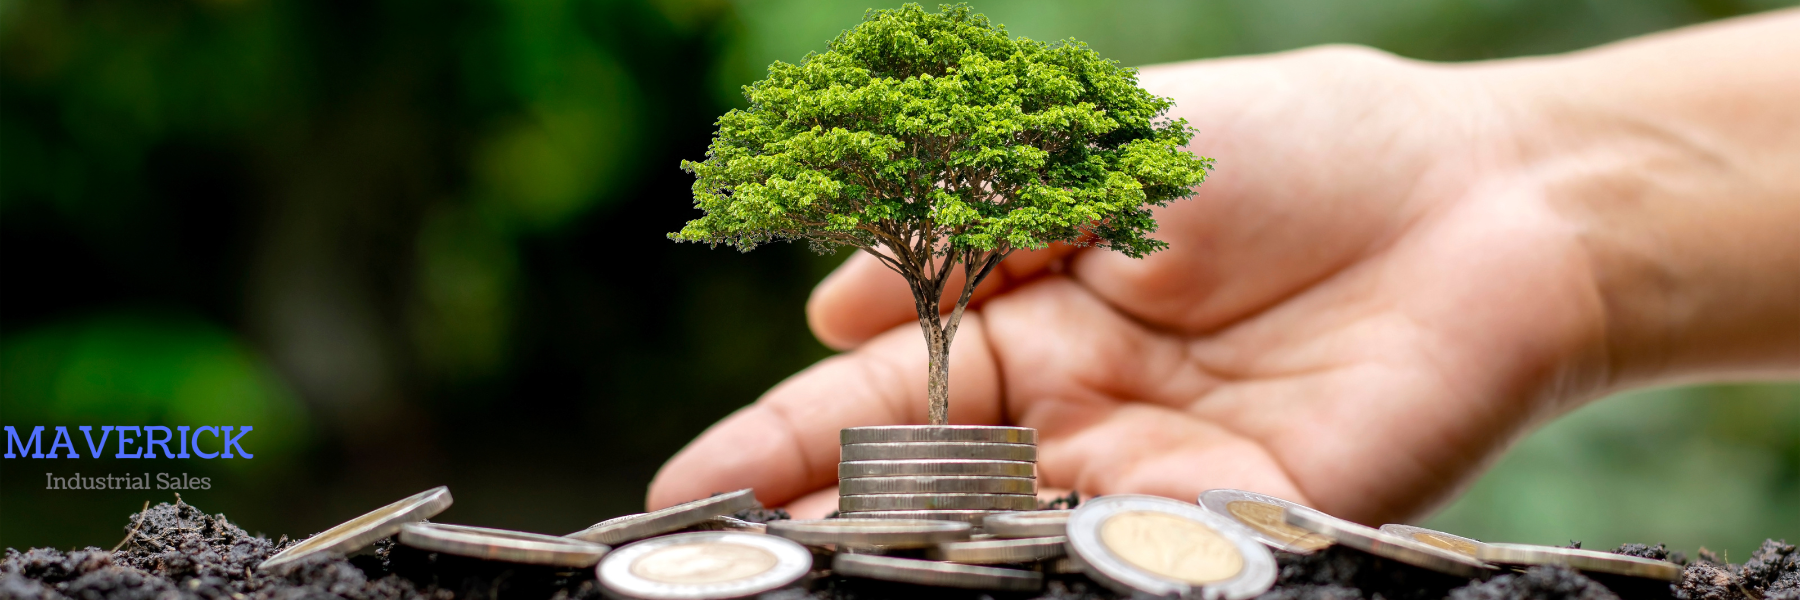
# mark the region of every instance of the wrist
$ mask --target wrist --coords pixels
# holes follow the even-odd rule
[[[1758,135],[1756,120],[1768,127],[1792,126],[1768,111],[1732,111],[1757,90],[1695,91],[1701,82],[1663,72],[1661,82],[1647,81],[1640,68],[1660,61],[1623,48],[1538,59],[1499,61],[1476,67],[1502,92],[1508,176],[1557,215],[1582,257],[1601,308],[1601,327],[1585,347],[1571,349],[1567,362],[1597,369],[1588,397],[1640,386],[1722,379],[1793,376],[1800,362],[1800,239],[1793,224],[1800,223],[1800,191],[1771,152],[1795,153],[1792,137]]]

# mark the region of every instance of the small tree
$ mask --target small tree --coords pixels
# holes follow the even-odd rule
[[[748,250],[773,240],[804,240],[822,254],[843,245],[861,249],[901,275],[910,286],[929,352],[928,387],[930,423],[942,426],[947,420],[949,349],[974,289],[1012,252],[1058,242],[1111,249],[1136,258],[1167,246],[1146,236],[1157,228],[1150,209],[1183,197],[1202,181],[1212,161],[1182,150],[1194,133],[1184,120],[1161,120],[1173,103],[1140,89],[1134,69],[1121,67],[1074,40],[1051,44],[1013,37],[964,5],[944,6],[935,15],[909,3],[900,9],[868,11],[863,22],[835,38],[825,53],[810,54],[797,65],[775,62],[766,78],[743,88],[750,107],[722,115],[705,161],[681,163],[697,180],[693,187],[697,207],[705,213],[670,238]],[[953,308],[946,314],[939,308],[947,283],[958,268],[964,277]]]

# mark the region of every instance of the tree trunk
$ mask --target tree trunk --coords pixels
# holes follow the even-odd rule
[[[950,337],[940,327],[930,327],[926,335],[929,354],[928,377],[928,409],[929,425],[947,425],[948,400],[949,380],[948,382]]]

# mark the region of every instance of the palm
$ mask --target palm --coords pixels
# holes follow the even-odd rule
[[[1499,179],[1496,161],[1478,157],[1480,118],[1469,118],[1470,96],[1443,98],[1413,71],[1362,54],[1317,54],[1205,63],[1145,70],[1146,87],[1177,99],[1176,113],[1199,127],[1196,148],[1219,159],[1220,169],[1195,197],[1158,213],[1169,250],[1138,261],[1109,253],[1056,250],[1011,258],[953,351],[951,423],[1015,423],[1040,429],[1041,484],[1096,494],[1135,492],[1189,499],[1214,486],[1250,489],[1303,501],[1342,515],[1371,522],[1404,518],[1444,497],[1549,405],[1535,400],[1551,380],[1586,311],[1597,310],[1551,214],[1523,188]],[[814,328],[826,342],[858,349],[799,375],[714,429],[669,463],[652,489],[651,504],[661,505],[733,487],[755,487],[766,502],[780,503],[811,493],[800,505],[815,512],[830,504],[839,427],[922,421],[924,344],[906,323],[910,310],[902,283],[873,263],[852,262],[814,294]]]

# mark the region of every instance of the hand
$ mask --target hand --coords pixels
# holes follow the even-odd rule
[[[1158,212],[1168,250],[1138,261],[1110,253],[1056,248],[1011,257],[984,287],[952,351],[951,423],[1016,424],[1040,430],[1040,484],[1085,494],[1148,493],[1192,501],[1205,489],[1225,487],[1262,491],[1370,524],[1406,520],[1442,502],[1529,427],[1625,383],[1640,351],[1647,311],[1617,310],[1641,295],[1623,236],[1603,235],[1606,210],[1570,200],[1607,195],[1569,184],[1597,180],[1545,175],[1545,165],[1566,165],[1541,143],[1572,130],[1570,123],[1544,123],[1538,93],[1556,85],[1532,85],[1520,74],[1543,66],[1450,67],[1411,62],[1367,50],[1341,47],[1149,68],[1141,73],[1145,88],[1177,100],[1176,114],[1199,128],[1191,149],[1218,160],[1218,169],[1193,197]],[[666,465],[649,490],[652,509],[743,486],[803,517],[833,510],[839,428],[925,422],[925,351],[902,279],[865,257],[856,257],[820,285],[807,309],[815,331],[826,344],[849,351],[801,372],[705,433]],[[1605,156],[1680,156],[1684,148],[1663,146]],[[1794,344],[1776,339],[1778,364],[1791,370]],[[1773,265],[1784,267],[1799,255],[1789,243]]]

